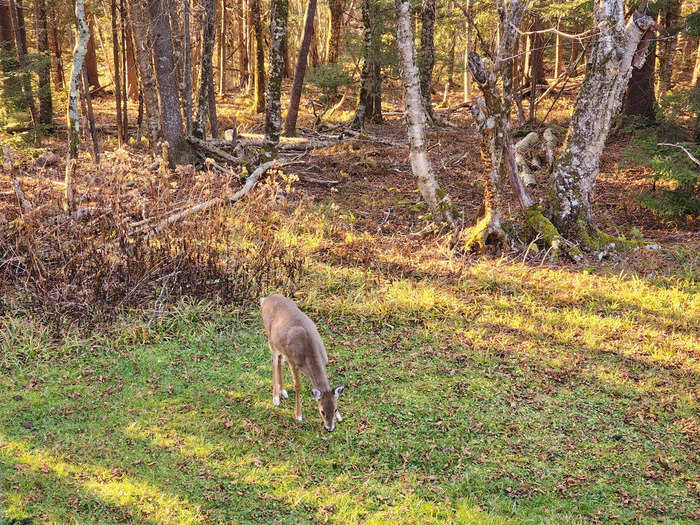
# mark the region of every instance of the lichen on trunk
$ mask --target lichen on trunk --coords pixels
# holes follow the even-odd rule
[[[625,24],[623,0],[601,0],[597,3],[595,18],[598,31],[594,39],[584,80],[579,91],[565,145],[554,165],[552,176],[552,188],[550,202],[553,222],[564,236],[571,240],[580,241],[597,231],[592,217],[592,199],[600,164],[600,157],[613,120],[619,109],[631,72],[633,59],[640,67],[645,57],[634,54],[643,35],[654,23],[653,19],[636,11]]]
[[[281,107],[281,84],[284,73],[284,64],[285,60],[284,53],[287,34],[288,0],[272,0],[272,8],[270,24],[270,33],[271,39],[269,55],[269,74],[266,98],[265,125],[265,146],[260,153],[262,162],[272,160],[276,155],[276,146],[279,141],[282,126]]]

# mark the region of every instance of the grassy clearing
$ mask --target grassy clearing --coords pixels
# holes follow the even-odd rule
[[[331,355],[331,381],[348,385],[340,404],[344,419],[333,434],[323,433],[308,392],[304,391],[304,423],[294,422],[292,401],[272,408],[269,357],[257,311],[217,307],[209,303],[178,303],[160,323],[146,329],[149,313],[126,315],[106,333],[67,332],[58,343],[52,331],[35,318],[4,317],[0,343],[0,508],[10,520],[28,518],[37,523],[303,523],[307,522],[368,523],[577,523],[601,521],[690,523],[699,517],[698,335],[700,308],[696,283],[683,272],[673,280],[651,281],[617,275],[485,260],[470,263],[452,258],[439,245],[387,246],[369,233],[354,232],[338,212],[332,225],[327,219],[335,211],[316,207],[310,220],[282,227],[276,235],[309,250],[306,281],[295,297],[317,322]]]

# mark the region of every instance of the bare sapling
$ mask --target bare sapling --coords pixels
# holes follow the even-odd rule
[[[331,388],[327,375],[326,367],[328,363],[328,359],[324,344],[314,323],[297,306],[293,301],[279,294],[275,294],[261,299],[261,308],[264,326],[270,348],[273,374],[273,405],[279,406],[281,397],[287,399],[288,395],[283,386],[283,365],[285,360],[288,362],[294,382],[296,398],[295,418],[302,422],[300,391],[301,384],[299,376],[299,370],[310,380],[312,387],[311,393],[317,404],[325,429],[330,432],[335,429],[335,420],[341,422],[342,418],[337,408],[337,401],[344,390],[344,385]]]

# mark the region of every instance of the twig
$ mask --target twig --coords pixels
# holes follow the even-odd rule
[[[330,186],[335,185],[340,183],[340,181],[336,180],[325,180],[304,176],[299,176],[299,180],[306,182],[313,183]]]
[[[693,162],[698,166],[700,167],[700,161],[687,150],[686,148],[679,144],[663,143],[659,143],[656,145],[662,146],[666,146],[678,148],[684,151],[689,158]]]

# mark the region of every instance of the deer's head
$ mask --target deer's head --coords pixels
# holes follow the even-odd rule
[[[316,401],[325,429],[331,433],[334,429],[336,416],[339,422],[341,419],[337,409],[337,401],[344,390],[344,385],[340,385],[326,392],[322,392],[314,387],[312,390],[312,396]]]

